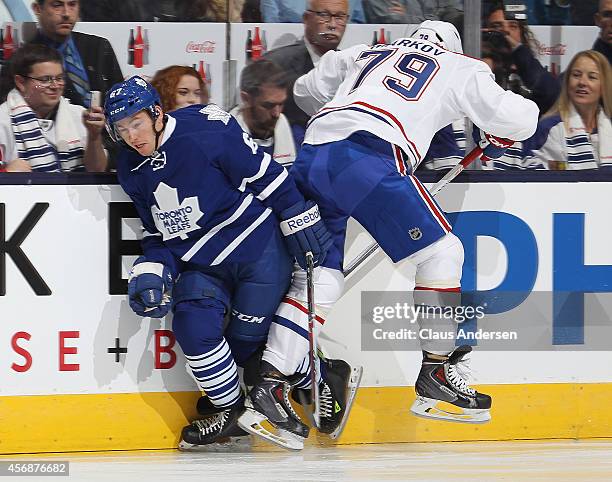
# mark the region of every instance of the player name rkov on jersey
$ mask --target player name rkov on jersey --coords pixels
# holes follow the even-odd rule
[[[436,56],[436,57],[444,54],[448,53],[448,51],[440,47],[433,45],[429,42],[425,42],[413,39],[400,39],[390,44],[392,46],[399,46],[416,49],[424,53],[430,54]],[[378,45],[373,48],[389,48],[389,45]]]

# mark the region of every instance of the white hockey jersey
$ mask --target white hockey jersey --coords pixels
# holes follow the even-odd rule
[[[539,112],[535,103],[498,86],[489,67],[480,60],[449,51],[429,41],[409,38],[395,40],[392,44],[374,46],[358,45],[342,51],[330,51],[323,56],[317,67],[297,80],[294,87],[294,97],[296,104],[312,117],[306,131],[304,142],[310,144],[321,144],[346,138],[356,131],[364,130],[399,146],[408,155],[414,169],[425,155],[434,134],[442,128],[463,117],[468,117],[481,129],[493,135],[518,140],[529,138],[536,130]]]

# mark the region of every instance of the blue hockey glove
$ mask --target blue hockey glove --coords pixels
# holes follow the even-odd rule
[[[480,137],[479,146],[484,150],[480,158],[485,161],[497,159],[503,156],[506,150],[514,144],[514,141],[509,139],[499,137],[488,134],[481,130],[480,131]]]
[[[315,203],[311,201],[297,203],[283,211],[280,216],[281,220],[280,227],[285,239],[289,253],[294,256],[296,260],[302,269],[306,269],[306,253],[310,251],[313,255],[314,266],[318,266],[322,263],[328,250],[331,246],[333,241],[331,235],[327,230],[321,218],[318,207]]]
[[[169,269],[160,263],[148,262],[143,255],[136,260],[134,264],[128,280],[128,294],[130,306],[135,313],[143,317],[163,318],[171,308],[171,295],[173,284],[172,276]]]

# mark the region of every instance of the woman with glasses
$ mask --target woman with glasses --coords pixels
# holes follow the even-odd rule
[[[12,58],[10,67],[15,86],[9,93],[6,102],[0,106],[0,151],[2,163],[0,171],[15,172],[39,171],[44,172],[93,171],[106,171],[107,157],[102,145],[102,131],[106,120],[101,107],[93,107],[88,110],[72,104],[62,96],[66,80],[62,65],[62,58],[57,51],[47,46],[32,44],[20,48]]]

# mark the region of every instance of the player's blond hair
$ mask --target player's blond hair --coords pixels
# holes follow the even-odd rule
[[[572,70],[579,59],[583,57],[589,58],[596,64],[599,71],[601,90],[600,105],[608,119],[612,116],[612,70],[608,61],[601,53],[593,50],[587,50],[578,53],[573,57],[565,72],[562,84],[560,96],[557,102],[550,112],[552,114],[558,113],[566,126],[568,125],[571,102],[569,95],[569,83]]]

